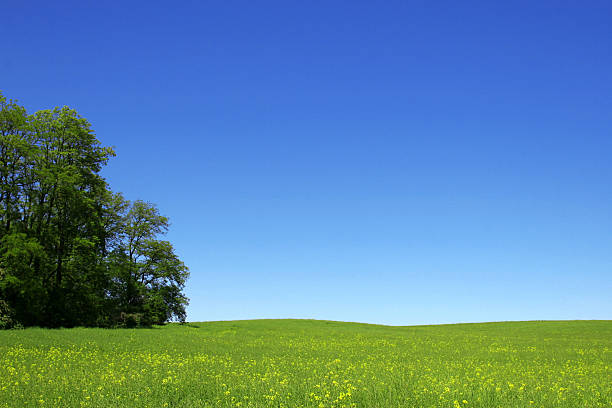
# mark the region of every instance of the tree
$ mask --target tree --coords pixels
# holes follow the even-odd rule
[[[25,325],[60,326],[85,325],[113,325],[122,313],[139,313],[143,318],[143,322],[162,323],[173,318],[183,320],[187,301],[182,292],[188,274],[187,269],[174,253],[171,244],[155,238],[168,230],[168,219],[159,215],[155,206],[141,201],[130,203],[119,194],[111,192],[99,171],[115,153],[111,148],[102,146],[95,136],[88,121],[68,107],[40,111],[30,115],[14,101],[9,101],[0,94],[0,270],[0,304],[14,315],[16,320]]]
[[[168,219],[160,214],[158,210],[153,204],[138,200],[123,206],[126,210],[122,227],[118,232],[119,238],[113,252],[114,265],[116,272],[114,277],[121,292],[117,296],[121,305],[121,309],[131,314],[138,314],[143,322],[157,324],[174,319],[181,321],[185,320],[185,310],[188,300],[182,293],[188,274],[188,269],[175,253],[170,242],[156,239],[158,235],[166,234],[168,227]]]

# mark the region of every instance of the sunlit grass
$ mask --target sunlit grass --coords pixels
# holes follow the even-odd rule
[[[79,329],[31,329],[0,332],[0,407],[45,406],[72,407],[454,407],[612,407],[612,321],[496,323],[413,327],[392,327],[347,323],[299,320],[246,321],[201,323],[131,330]]]

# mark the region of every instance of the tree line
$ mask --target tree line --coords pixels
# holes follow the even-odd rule
[[[172,320],[185,321],[188,301],[183,291],[189,270],[175,253],[171,243],[160,238],[168,230],[169,222],[153,204],[143,201],[128,201],[119,193],[112,192],[99,171],[115,153],[97,140],[89,122],[68,106],[28,114],[25,108],[0,94],[0,328],[9,328],[16,325],[54,327],[89,326],[109,327],[160,324]]]

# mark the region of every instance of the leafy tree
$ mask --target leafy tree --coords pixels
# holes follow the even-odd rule
[[[157,324],[174,319],[184,322],[187,299],[182,293],[188,274],[188,269],[174,252],[171,242],[156,239],[158,235],[166,234],[168,227],[168,219],[160,214],[158,210],[153,204],[138,200],[123,206],[126,210],[122,227],[118,232],[119,239],[114,249],[113,256],[116,273],[114,277],[121,291],[117,298],[121,305],[121,309],[131,314],[142,313],[144,322]]]
[[[115,153],[111,148],[102,146],[95,136],[88,121],[68,107],[43,110],[29,116],[24,108],[0,95],[0,269],[0,304],[24,325],[61,326],[86,325],[111,325],[119,321],[121,314],[138,314],[142,323],[162,323],[171,319],[184,320],[187,300],[182,293],[188,274],[187,269],[175,254],[169,242],[157,240],[157,235],[167,232],[168,222],[153,205],[140,201],[130,203],[119,194],[111,192],[99,171]]]

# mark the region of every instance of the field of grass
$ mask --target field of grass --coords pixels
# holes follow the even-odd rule
[[[149,329],[30,329],[0,332],[0,407],[116,407],[467,407],[612,407],[612,321],[528,322],[399,327],[307,320],[258,320],[171,325]]]

